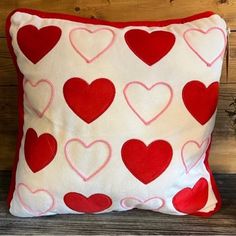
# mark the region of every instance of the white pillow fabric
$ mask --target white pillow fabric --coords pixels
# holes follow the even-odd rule
[[[19,9],[10,14],[7,23],[8,43],[18,70],[19,96],[19,126],[18,145],[9,198],[9,207],[12,215],[26,217],[73,213],[101,213],[113,211],[123,211],[135,208],[146,209],[176,215],[190,214],[202,216],[210,216],[220,208],[221,200],[208,163],[208,157],[212,133],[215,121],[219,82],[227,35],[225,22],[219,15],[209,12],[183,19],[158,22],[138,22],[116,23],[59,14],[45,13],[32,10]]]

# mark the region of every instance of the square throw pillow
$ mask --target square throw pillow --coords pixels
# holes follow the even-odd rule
[[[19,100],[19,132],[15,166],[9,196],[9,208],[12,215],[26,217],[74,213],[103,213],[113,211],[124,211],[137,208],[178,215],[190,214],[200,216],[209,216],[220,209],[221,200],[208,163],[209,148],[216,115],[220,75],[227,37],[226,24],[221,17],[211,12],[207,12],[183,19],[148,22],[109,22],[60,14],[45,13],[33,10],[19,9],[9,15],[6,26],[9,47],[18,72]]]

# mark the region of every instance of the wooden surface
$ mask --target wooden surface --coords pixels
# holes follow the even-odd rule
[[[96,215],[62,215],[29,219],[16,218],[10,215],[7,210],[5,200],[10,177],[9,172],[0,172],[0,234],[7,234],[30,235],[34,234],[43,235],[84,235],[88,234],[99,235],[163,235],[236,235],[236,175],[216,175],[217,183],[223,198],[223,203],[222,210],[214,215],[213,217],[207,219],[189,216],[172,216],[149,211],[133,210],[121,213],[116,212],[112,213]]]
[[[214,171],[219,172],[236,173],[236,135],[230,125],[230,120],[225,112],[232,100],[232,96],[236,96],[236,0],[161,0],[50,0],[50,2],[45,0],[1,0],[0,3],[0,170],[9,170],[12,166],[15,150],[15,146],[17,127],[17,87],[16,74],[6,46],[4,27],[5,19],[9,12],[16,8],[32,8],[52,12],[57,12],[68,13],[85,17],[92,17],[107,20],[117,21],[140,20],[159,20],[171,18],[185,17],[202,11],[211,10],[219,14],[225,18],[232,32],[229,37],[228,68],[225,61],[221,81],[221,91],[216,126],[213,142],[213,149],[211,153],[210,161]]]

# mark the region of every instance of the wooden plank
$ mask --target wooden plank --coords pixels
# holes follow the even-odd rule
[[[31,8],[45,11],[66,13],[83,16],[84,17],[92,17],[114,21],[152,20],[161,20],[171,18],[185,17],[197,13],[208,10],[218,13],[226,19],[231,29],[236,29],[236,20],[235,16],[236,8],[236,0],[229,0],[225,1],[215,0],[208,1],[197,0],[193,1],[179,0],[125,0],[62,0],[50,0],[50,5],[47,1],[41,0],[0,0],[0,7],[1,11],[0,18],[0,37],[4,37],[4,24],[6,17],[13,9],[21,7],[22,8]]]
[[[226,136],[217,134],[219,135],[214,135],[209,159],[212,170],[216,173],[236,173],[236,136]],[[0,133],[0,144],[1,148],[0,163],[0,170],[10,170],[13,164],[15,155],[16,137],[16,131],[14,132]]]
[[[226,83],[228,82],[228,78],[227,63],[227,58],[225,57],[228,57],[227,53],[224,54],[224,59],[222,69],[220,81],[222,83]]]
[[[3,134],[10,132],[15,131],[17,127],[17,101],[17,88],[14,86],[9,86],[7,87],[3,86],[5,87],[0,87],[0,133],[5,133]]]
[[[232,127],[231,120],[225,111],[227,109],[229,109],[229,104],[232,103],[233,99],[236,95],[236,84],[221,84],[220,87],[220,91],[218,107],[217,115],[216,119],[215,132],[216,135],[223,135],[227,136],[232,135],[232,136],[236,135]]]
[[[232,32],[230,35],[229,40],[229,66],[228,70],[229,74],[228,82],[232,83],[236,83],[236,32]]]
[[[213,136],[212,147],[210,153],[209,162],[212,169],[215,173],[236,173],[236,134],[235,136],[231,136],[219,135],[219,134]]]
[[[119,21],[132,20],[153,20],[171,18],[182,17],[206,10],[212,10],[217,12],[224,16],[229,23],[231,30],[236,28],[236,18],[234,13],[236,12],[236,0],[230,1],[192,1],[174,0],[169,1],[145,0],[90,0],[86,1],[82,0],[78,1],[72,0],[65,1],[61,0],[60,1],[52,0],[49,5],[47,1],[39,0],[30,1],[26,0],[0,0],[0,36],[4,36],[3,28],[4,20],[9,11],[17,7],[25,7],[54,12],[62,12],[80,15],[86,17],[93,17],[102,19]],[[236,96],[236,88],[234,83],[236,82],[236,32],[230,34],[230,43],[229,66],[228,71],[229,73],[228,82],[226,76],[226,61],[225,59],[221,82],[223,83],[230,82],[230,84],[222,84],[215,132],[212,150],[210,159],[214,170],[218,172],[236,172],[236,162],[234,157],[235,151],[234,146],[235,140],[233,131],[230,126],[230,121],[225,112],[228,105],[232,100],[231,96]],[[0,165],[0,170],[10,169],[14,156],[17,125],[16,84],[17,83],[15,69],[7,49],[5,39],[0,37],[0,104],[0,144],[1,148]],[[225,159],[222,164],[222,157]]]
[[[212,169],[215,173],[236,173],[236,166],[235,155],[236,151],[235,144],[236,140],[233,136],[225,138],[224,136],[215,136],[213,140],[211,153],[210,154],[210,162]],[[15,153],[16,133],[10,133],[12,134],[7,133],[9,134],[1,134],[0,137],[1,138],[0,143],[1,148],[0,163],[0,170],[10,170],[12,167],[14,160]]]
[[[0,132],[9,132],[16,131],[16,125],[17,121],[16,117],[17,113],[17,90],[16,86],[9,85],[11,86],[4,85],[6,86],[0,86]],[[216,121],[215,134],[230,135],[235,135],[231,125],[230,119],[224,109],[228,109],[230,104],[232,100],[236,95],[236,84],[220,84],[220,94]]]
[[[236,97],[236,84],[222,84],[221,86],[219,103],[213,142],[211,155],[210,156],[210,160],[212,167],[215,172],[222,173],[236,173],[236,145],[235,147],[236,139],[236,135],[231,127],[230,120],[225,111],[229,104],[232,100],[232,96],[235,95]],[[17,128],[17,106],[16,91],[16,87],[12,86],[0,86],[0,105],[1,103],[0,112],[0,145],[1,149],[0,162],[0,170],[9,170],[11,167],[13,162],[15,151],[15,147]]]
[[[11,170],[13,165],[15,155],[16,145],[16,131],[14,132],[2,133],[1,131],[0,136],[0,145],[1,149],[0,158],[0,170]]]
[[[212,169],[215,173],[236,173],[236,147],[235,145],[236,141],[236,137],[232,136],[222,136],[218,135],[213,137],[212,148],[210,154],[210,158],[209,158]],[[1,154],[0,157],[0,170],[11,170],[14,160],[15,153],[16,139],[17,131],[14,132],[2,133],[1,132],[0,137]]]
[[[6,39],[4,38],[0,38],[0,86],[6,86],[17,85],[16,72],[14,65],[7,47]]]
[[[0,81],[0,86],[8,86],[17,85],[17,80],[16,71],[9,52],[7,46],[5,38],[0,38],[0,76],[1,74]],[[226,57],[223,64],[221,80],[222,83],[226,83],[227,82],[227,78]],[[232,59],[233,58],[236,62],[236,53],[232,53],[231,55],[230,53]],[[233,64],[229,66],[234,66],[236,72],[236,63],[234,64]],[[232,33],[231,36],[236,35],[236,33]],[[235,40],[236,42],[236,38],[235,36]]]
[[[118,212],[102,214],[67,215],[59,215],[51,217],[29,218],[17,218],[10,215],[6,206],[5,201],[7,195],[10,178],[9,172],[0,172],[0,234],[6,235],[25,235],[26,233],[30,235],[55,235],[59,234],[70,235],[78,234],[83,235],[165,235],[235,235],[236,229],[236,223],[235,219],[236,211],[236,175],[215,175],[216,181],[223,198],[223,205],[222,210],[209,219],[191,216],[178,216],[156,213],[156,212],[140,210],[133,210],[125,212]]]

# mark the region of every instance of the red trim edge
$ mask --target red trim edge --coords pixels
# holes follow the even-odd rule
[[[184,18],[167,20],[161,21],[145,21],[123,22],[110,22],[102,20],[96,19],[83,18],[78,16],[69,15],[60,13],[45,13],[40,11],[28,9],[21,8],[13,11],[9,14],[6,20],[6,32],[7,44],[15,66],[17,72],[18,82],[18,132],[16,150],[15,160],[12,171],[12,175],[10,187],[7,201],[9,209],[12,200],[15,189],[16,175],[16,171],[19,158],[19,152],[23,135],[24,116],[23,101],[24,97],[23,84],[23,75],[17,65],[16,58],[12,45],[11,41],[12,41],[9,30],[10,28],[12,15],[17,12],[21,12],[36,15],[42,18],[49,18],[62,19],[77,22],[93,24],[99,24],[111,26],[121,28],[128,26],[149,26],[147,27],[158,26],[163,27],[172,24],[181,24],[200,19],[209,17],[216,13],[209,11],[201,13],[188,17]],[[220,195],[210,168],[208,160],[210,148],[210,144],[206,154],[205,164],[206,168],[209,173],[212,187],[217,200],[215,209],[206,213],[200,212],[193,215],[204,217],[208,217],[212,215],[219,210],[220,210],[222,201]]]
[[[17,88],[18,94],[18,131],[16,147],[15,160],[13,166],[11,180],[7,202],[9,208],[10,210],[10,205],[15,189],[16,171],[19,158],[19,152],[23,135],[24,114],[23,103],[23,97],[24,99],[23,92],[23,79],[24,77],[19,68],[17,64],[16,57],[12,45],[12,41],[9,30],[10,29],[11,21],[11,17],[13,13],[13,12],[7,17],[6,21],[6,25],[5,30],[6,28],[6,33],[7,45],[10,53],[13,60],[13,62],[17,72],[18,84],[18,90]]]
[[[85,23],[98,25],[98,24],[116,27],[117,28],[123,28],[127,26],[145,26],[149,27],[156,26],[162,27],[165,26],[172,24],[181,24],[189,22],[200,19],[209,17],[215,14],[214,12],[210,11],[208,11],[196,14],[189,17],[174,19],[159,21],[137,21],[117,22],[113,22],[104,20],[96,19],[84,18],[79,16],[60,13],[52,13],[44,12],[36,10],[24,8],[20,8],[11,12],[8,18],[10,18],[14,13],[18,12],[27,13],[32,15],[36,15],[42,18],[47,18],[58,19],[67,20],[75,22]]]

